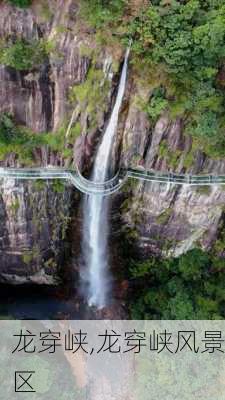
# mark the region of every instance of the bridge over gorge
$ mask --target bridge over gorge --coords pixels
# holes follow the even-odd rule
[[[54,167],[48,167],[46,168],[32,168],[28,169],[24,168],[0,168],[0,179],[34,180],[41,179],[45,180],[50,179],[61,179],[69,181],[73,185],[80,191],[85,194],[89,194],[105,196],[110,195],[116,192],[126,183],[128,179],[136,179],[151,182],[182,185],[195,185],[199,186],[212,185],[225,185],[225,175],[217,175],[209,174],[201,175],[179,174],[166,172],[152,171],[148,171],[141,168],[134,168],[120,169],[113,178],[104,182],[94,182],[82,176],[78,168],[74,170],[70,170]]]

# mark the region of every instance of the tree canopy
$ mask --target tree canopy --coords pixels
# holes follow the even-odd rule
[[[146,108],[150,118],[154,122],[159,115],[165,110],[169,111],[172,119],[178,116],[184,117],[185,123],[185,132],[197,138],[208,155],[214,157],[220,157],[225,155],[225,119],[224,114],[225,96],[224,91],[225,81],[224,74],[225,66],[224,62],[225,52],[225,6],[223,0],[186,0],[181,1],[171,0],[156,0],[143,2],[142,7],[133,5],[136,3],[125,0],[107,1],[99,0],[82,0],[84,15],[89,22],[106,42],[112,38],[127,43],[132,37],[132,55],[135,67],[142,69],[146,79],[156,76],[152,89],[160,89],[163,96],[154,91]]]
[[[225,263],[223,258],[219,258],[206,253],[199,249],[194,249],[178,258],[163,260],[152,258],[144,262],[132,262],[130,269],[129,276],[134,282],[139,289],[133,291],[129,300],[132,318],[138,319],[221,319],[225,317],[224,309],[225,301],[225,282],[224,277]]]

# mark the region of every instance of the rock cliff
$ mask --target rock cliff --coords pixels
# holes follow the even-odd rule
[[[66,248],[64,243],[68,226],[70,220],[71,188],[68,186],[64,187],[61,183],[57,182],[52,183],[40,181],[21,183],[11,180],[1,181],[0,200],[0,210],[1,214],[0,231],[0,280],[3,282],[9,282],[15,284],[25,283],[54,284],[58,283],[58,275],[60,271],[60,265],[65,262],[65,258],[67,254]]]
[[[25,125],[39,136],[44,132],[52,132],[52,137],[59,137],[59,128],[63,130],[65,136],[70,117],[73,113],[71,133],[60,148],[45,145],[34,151],[33,165],[71,166],[78,162],[85,173],[89,172],[92,165],[96,147],[101,137],[114,101],[123,55],[122,46],[106,46],[97,42],[93,31],[79,17],[79,0],[50,0],[46,2],[33,2],[33,6],[25,10],[11,6],[5,2],[0,3],[0,40],[20,38],[30,41],[44,40],[48,43],[50,50],[43,62],[30,70],[20,71],[5,65],[0,65],[0,113],[11,113],[17,125]],[[10,180],[1,183],[0,206],[0,275],[2,280],[22,282],[32,280],[41,283],[52,283],[55,272],[63,263],[63,241],[68,239],[65,234],[71,211],[72,191],[66,187],[60,193],[49,183],[44,187],[35,186],[29,182],[25,184]],[[124,203],[121,207],[121,217],[125,226],[135,233],[137,245],[144,255],[148,256],[152,254],[179,255],[197,244],[207,249],[211,248],[223,224],[223,213],[225,201],[225,192],[223,187],[208,187],[201,189],[135,182],[126,189]],[[112,150],[115,162],[125,166],[138,164],[154,170],[199,173],[225,173],[225,160],[212,160],[199,148],[194,148],[191,138],[184,134],[184,121],[181,116],[172,121],[165,112],[154,124],[140,105],[140,101],[147,100],[151,94],[151,86],[145,81],[145,77],[136,74],[134,67],[131,62],[125,98],[120,117],[117,142]],[[21,162],[12,151],[0,160],[1,166],[19,166]]]

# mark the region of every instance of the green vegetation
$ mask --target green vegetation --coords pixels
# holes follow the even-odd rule
[[[41,19],[43,22],[47,22],[50,21],[54,14],[54,12],[47,2],[44,0],[39,2],[39,15]]]
[[[163,0],[145,1],[140,8],[140,2],[124,0],[81,0],[80,14],[87,23],[92,26],[97,37],[106,44],[125,45],[132,38],[132,54],[131,61],[133,72],[149,86],[151,93],[149,100],[142,105],[153,124],[164,111],[168,112],[172,118],[182,117],[185,122],[184,129],[186,134],[193,137],[193,149],[184,161],[185,166],[189,166],[193,160],[196,149],[200,149],[212,158],[222,158],[225,154],[225,119],[224,115],[225,97],[224,87],[225,83],[224,71],[225,43],[225,6],[223,0]],[[0,62],[19,70],[31,70],[42,63],[52,49],[52,44],[44,41],[29,41],[19,38],[15,40],[10,39],[6,42],[2,42],[0,46]],[[97,124],[97,114],[99,110],[104,110],[108,87],[99,85],[102,81],[102,71],[96,67],[94,59],[86,80],[81,85],[75,85],[71,92],[71,99],[79,104],[81,108],[85,108],[90,116],[90,128],[95,128]],[[179,161],[180,153],[173,157],[167,151],[167,158],[171,167],[176,167]],[[62,151],[63,140],[60,134],[55,139],[49,137],[50,142],[55,141],[53,145]],[[30,1],[26,0],[14,0],[13,3],[22,6],[29,5]],[[93,58],[91,49],[85,47],[80,50]],[[66,149],[65,156],[72,156],[71,149]],[[76,127],[73,134],[79,134],[81,130]],[[46,5],[45,10],[48,18],[49,11]]]
[[[0,160],[4,160],[7,155],[14,153],[20,162],[25,165],[31,165],[35,160],[34,152],[42,146],[48,146],[53,151],[59,152],[67,161],[73,157],[73,149],[65,146],[70,146],[74,143],[74,139],[80,134],[81,128],[79,122],[72,127],[68,141],[65,137],[66,128],[65,124],[54,133],[35,133],[23,126],[17,126],[14,122],[12,115],[8,113],[0,114]]]
[[[29,7],[32,3],[32,0],[8,0],[11,4],[21,8],[25,8]]]
[[[192,0],[183,2],[171,1],[167,6],[163,6],[163,2],[154,2],[155,6],[150,6],[142,12],[131,24],[129,32],[134,39],[133,51],[148,62],[150,70],[159,67],[162,72],[162,84],[153,91],[148,108],[150,117],[156,117],[167,107],[170,111],[172,118],[184,114],[186,118],[186,132],[201,139],[203,137],[207,144],[219,146],[223,145],[223,152],[225,152],[223,131],[225,127],[224,110],[224,99],[223,82],[219,82],[219,74],[225,52],[225,8],[222,1],[206,2]]]
[[[56,132],[50,132],[43,135],[44,140],[46,145],[52,150],[59,153],[64,159],[71,160],[73,156],[73,146],[75,139],[79,136],[81,132],[81,128],[79,123],[77,123],[71,127],[70,133],[68,138],[67,139],[65,135],[67,130],[67,126],[68,122],[62,125]]]
[[[161,1],[155,2],[157,5],[146,7],[131,24],[129,31],[130,35],[134,38],[134,51],[139,54],[150,57],[154,63],[165,63],[169,72],[179,74],[181,78],[183,73],[192,73],[196,78],[205,79],[209,79],[215,75],[218,62],[224,55],[224,37],[225,33],[224,20],[224,16],[225,10],[223,1],[206,1],[190,0],[181,2],[175,1],[171,1],[165,6],[165,2]]]
[[[225,99],[223,85],[219,75],[225,53],[225,8],[222,1],[201,1],[192,0],[183,2],[171,1],[166,3],[162,1],[155,2],[141,13],[131,24],[129,28],[129,34],[134,38],[133,51],[149,64],[150,71],[159,68],[161,75],[151,97],[149,107],[154,117],[167,107],[173,117],[185,114],[186,122],[186,132],[199,139],[203,144],[206,139],[205,151],[211,155],[214,148],[220,148],[220,154],[225,153],[224,133],[225,123],[223,108]]]
[[[182,257],[166,260],[162,260],[154,258],[143,262],[132,262],[129,273],[130,278],[134,280],[138,290],[134,290],[131,297],[130,302],[131,317],[135,319],[221,319],[225,317],[225,290],[224,271],[225,267],[224,258],[205,253],[199,249],[194,249],[181,256]]]
[[[111,26],[112,27],[123,21],[122,18],[127,1],[125,0],[82,0],[81,5],[82,3],[81,14],[90,24],[96,28],[103,28],[107,26]]]
[[[60,193],[64,193],[65,191],[65,184],[62,180],[58,179],[57,179],[53,181],[52,186],[54,192],[60,194]]]
[[[109,81],[104,79],[104,73],[102,70],[95,67],[89,68],[88,74],[86,80],[82,83],[78,85],[73,86],[71,90],[70,97],[71,102],[79,104],[80,109],[85,109],[89,116],[90,121],[89,121],[91,129],[97,127],[97,116],[99,112],[103,113],[106,108],[109,85]],[[73,135],[79,135],[81,131],[81,126],[77,124],[72,130]]]
[[[8,66],[20,71],[24,71],[31,70],[40,66],[44,62],[48,55],[53,49],[53,44],[50,42],[42,40],[36,40],[28,41],[24,39],[17,39],[14,41],[11,40],[7,41],[1,41],[0,46],[0,63]]]
[[[13,212],[17,212],[19,208],[20,204],[18,198],[17,200],[16,198],[14,203],[12,203],[11,208],[15,211]]]
[[[33,182],[34,188],[34,190],[37,191],[41,191],[45,189],[46,188],[46,184],[45,180],[37,179]]]
[[[171,216],[173,212],[173,208],[169,208],[167,209],[158,216],[156,220],[158,222],[156,223],[162,224],[166,224]]]
[[[223,0],[185,0],[181,1],[171,0],[157,0],[145,2],[141,8],[139,3],[120,0],[107,2],[103,0],[83,0],[82,14],[86,19],[96,30],[97,34],[110,41],[112,36],[119,42],[126,44],[131,36],[133,40],[132,47],[132,57],[133,69],[137,72],[137,76],[142,77],[152,90],[152,95],[144,108],[153,123],[163,111],[167,110],[173,118],[180,116],[184,117],[186,134],[192,135],[197,144],[205,153],[214,158],[223,157],[225,153],[225,138],[224,134],[225,126],[224,108],[225,102],[224,85],[225,87],[224,68],[225,44],[225,6]],[[111,35],[105,34],[111,31]]]
[[[33,258],[33,254],[32,251],[27,251],[23,254],[22,259],[23,261],[26,265],[30,265],[33,260],[34,256]]]
[[[51,258],[45,262],[44,265],[45,269],[55,269],[57,268],[57,264],[55,260],[53,259],[55,258]]]
[[[149,102],[145,107],[145,111],[146,111],[150,119],[154,122],[156,122],[158,117],[159,117],[164,110],[168,107],[168,101],[165,97],[165,92],[163,88],[157,87],[153,92],[151,98]]]
[[[18,198],[17,198],[11,203],[10,208],[14,216],[15,217],[19,209],[20,205]]]
[[[65,147],[65,135],[66,127],[63,125],[62,127],[58,129],[58,131],[53,133],[51,132],[47,133],[45,136],[45,142],[52,150],[57,151],[63,151],[63,150]]]
[[[196,189],[197,193],[199,193],[201,195],[209,196],[212,190],[212,187],[208,185],[209,186],[205,185],[203,186],[197,186]]]
[[[0,160],[3,160],[9,153],[14,153],[23,164],[30,164],[33,159],[33,150],[41,145],[45,144],[44,135],[36,134],[33,133],[28,129],[24,127],[17,127],[14,123],[12,116],[9,114],[5,113],[0,115]]]
[[[159,148],[159,156],[163,158],[167,161],[168,166],[174,169],[174,171],[177,167],[179,163],[181,154],[182,154],[182,151],[177,149],[178,150],[171,150],[168,146],[168,144],[166,140],[162,140],[160,143]]]

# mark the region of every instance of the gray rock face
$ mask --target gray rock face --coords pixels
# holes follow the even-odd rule
[[[39,182],[33,183],[20,183],[10,179],[1,182],[0,201],[1,218],[0,223],[0,281],[5,281],[15,283],[22,283],[33,282],[41,284],[52,284],[57,282],[57,275],[64,262],[64,250],[67,226],[70,220],[71,188],[68,186],[64,188],[60,186],[60,193],[56,184]]]
[[[52,125],[52,116],[53,112],[52,105],[53,89],[50,84],[49,75],[49,69],[47,64],[43,68],[34,73],[20,72],[2,65],[0,69],[0,78],[1,82],[0,95],[0,111],[8,112],[12,112],[15,116],[18,122],[24,124],[33,129],[39,131],[44,131]],[[38,40],[41,34],[34,16],[31,11],[25,11],[1,4],[0,27],[0,37],[4,39],[8,37],[22,37],[31,40]]]
[[[137,231],[139,245],[145,254],[153,253],[177,256],[199,244],[204,249],[209,250],[217,237],[222,218],[225,202],[225,191],[223,186],[203,187],[167,185],[155,183],[138,183],[133,190],[129,208],[123,218],[131,228]],[[185,159],[190,154],[191,148],[190,138],[183,135],[182,120],[178,119],[172,123],[166,115],[160,118],[151,132],[148,127],[142,130],[142,143],[148,143],[143,152],[144,146],[140,147],[139,159],[147,169],[153,168],[160,171],[173,171],[180,172],[225,174],[225,160],[211,160],[197,150],[188,169],[185,164]],[[124,137],[124,143],[130,143],[130,149],[135,148],[136,137],[131,131],[127,130]],[[177,155],[174,165],[169,165],[167,157],[168,152]],[[162,142],[167,154],[160,154],[160,148]],[[132,161],[132,151],[128,152],[127,159]],[[129,114],[135,115],[135,110]]]
[[[18,123],[26,125],[38,134],[48,131],[54,132],[74,114],[74,124],[79,123],[81,127],[81,133],[71,144],[73,148],[73,158],[68,160],[46,147],[36,156],[36,163],[43,166],[50,164],[66,166],[77,163],[85,170],[89,170],[92,164],[96,147],[106,124],[114,101],[119,68],[123,58],[122,49],[107,49],[96,44],[93,32],[78,18],[79,0],[48,0],[49,13],[44,15],[41,5],[35,2],[31,9],[22,10],[0,3],[0,38],[15,37],[22,37],[30,40],[43,39],[55,44],[54,48],[41,66],[31,71],[18,72],[11,68],[0,65],[0,112],[12,112]],[[52,284],[59,267],[63,264],[63,242],[66,238],[63,232],[69,221],[71,202],[71,191],[67,189],[61,193],[56,193],[50,184],[40,189],[28,182],[25,184],[10,180],[1,184],[0,207],[0,279],[18,283],[29,281]],[[122,212],[122,218],[125,224],[136,232],[138,246],[147,258],[152,254],[179,255],[197,244],[207,249],[211,247],[217,236],[221,225],[225,199],[225,192],[222,187],[206,188],[202,191],[196,188],[169,186],[155,184],[138,183],[132,186],[126,210]],[[185,136],[181,117],[172,122],[167,115],[162,115],[154,126],[140,106],[139,99],[148,100],[152,89],[139,81],[131,67],[127,87],[124,104],[120,117],[117,142],[113,148],[114,162],[123,165],[142,165],[149,169],[153,168],[157,170],[197,173],[205,172],[225,173],[225,160],[210,161],[199,149],[192,154],[191,137]],[[102,96],[92,98],[92,93],[88,88],[90,70],[102,71],[102,76],[94,83]],[[78,87],[85,83],[86,99],[70,103],[69,96],[72,86]],[[12,153],[4,160],[0,161],[1,165],[12,166],[19,165]],[[107,91],[103,90],[106,81]]]
[[[27,40],[44,40],[53,45],[54,49],[40,67],[35,68],[31,71],[17,71],[4,65],[0,65],[0,112],[7,112],[12,113],[17,123],[25,125],[38,134],[49,131],[55,132],[64,123],[68,124],[72,113],[75,108],[74,123],[79,122],[82,128],[82,134],[74,144],[74,158],[71,162],[90,163],[96,136],[105,123],[105,111],[99,109],[96,118],[97,122],[94,128],[89,128],[89,115],[82,104],[74,104],[69,101],[69,94],[72,86],[81,84],[85,80],[92,61],[86,53],[91,52],[95,45],[88,40],[86,31],[81,26],[77,26],[77,15],[78,3],[70,0],[51,0],[46,3],[51,14],[43,18],[42,5],[36,4],[31,8],[24,10],[0,3],[0,38],[4,40],[9,37],[23,38]],[[66,188],[62,193],[58,193],[50,183],[40,188],[29,182],[25,183],[5,180],[1,182],[0,209],[0,280],[15,283],[21,283],[30,282],[51,284],[56,283],[59,270],[65,266],[64,248],[67,241],[66,230],[70,220],[71,198],[71,188]],[[108,80],[108,91],[106,99],[109,106],[111,101],[113,75],[112,70],[112,57],[106,54],[103,48],[102,54],[96,62],[94,67],[102,71],[102,79]],[[43,147],[40,153],[35,154],[35,164],[40,166],[53,165],[67,166],[69,162],[55,152]],[[6,159],[0,160],[0,165],[9,167],[21,166],[12,152]]]
[[[112,57],[103,49],[94,63],[91,57],[92,52],[97,48],[91,36],[79,22],[77,15],[79,7],[79,2],[70,0],[48,0],[47,5],[51,13],[47,20],[43,22],[41,5],[35,5],[31,8],[23,10],[4,4],[0,5],[1,10],[0,17],[0,38],[4,39],[10,37],[23,38],[27,40],[43,40],[52,47],[48,57],[41,66],[31,71],[17,71],[4,65],[0,65],[0,112],[9,112],[13,114],[17,122],[27,126],[37,133],[57,130],[63,123],[68,122],[75,107],[74,123],[79,122],[82,127],[82,136],[74,146],[74,161],[82,162],[82,153],[86,162],[89,156],[89,145],[98,130],[103,128],[105,121],[105,112],[99,109],[96,116],[96,127],[91,127],[88,113],[85,109],[85,102],[81,104],[71,103],[69,97],[71,87],[80,84],[85,81],[89,69],[91,65],[101,70],[109,83],[108,94],[105,100],[110,105],[112,90]],[[64,163],[60,156],[46,149],[42,149],[41,159],[36,160],[39,165],[63,165]],[[13,158],[9,164],[17,164]],[[103,82],[98,82],[101,87]]]

